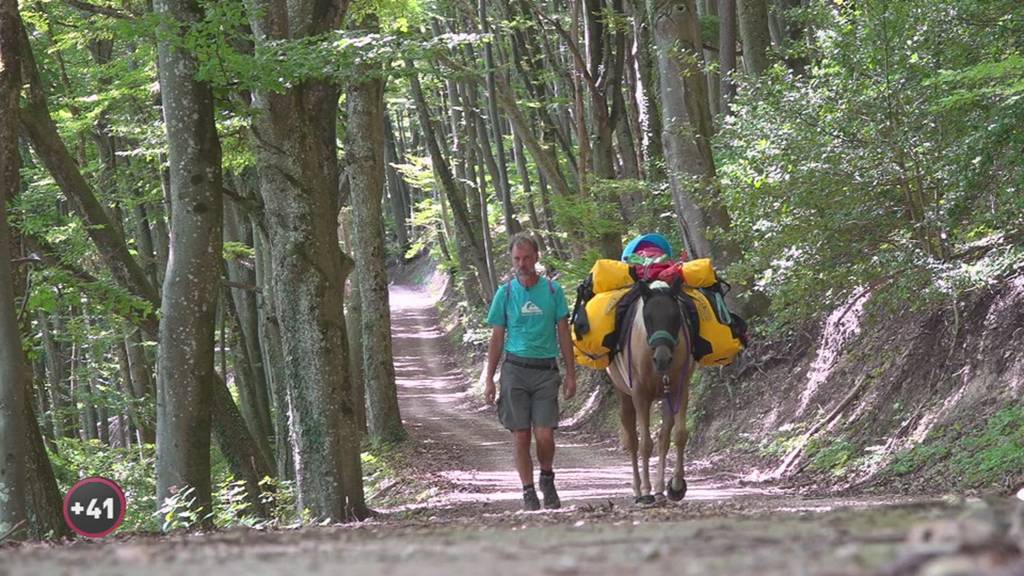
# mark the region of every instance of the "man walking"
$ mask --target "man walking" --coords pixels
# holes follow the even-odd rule
[[[516,234],[509,245],[516,277],[499,287],[492,302],[487,321],[492,326],[485,385],[485,398],[489,404],[494,402],[496,390],[494,376],[501,353],[506,352],[500,379],[501,393],[497,403],[500,422],[513,433],[515,464],[523,486],[524,509],[532,511],[540,509],[540,505],[533,479],[533,461],[531,453],[531,430],[536,443],[537,458],[540,468],[539,485],[546,509],[560,508],[560,502],[554,483],[553,459],[555,450],[554,431],[558,423],[558,389],[561,379],[556,358],[559,349],[565,362],[564,399],[572,398],[576,390],[575,364],[568,324],[568,311],[562,287],[547,278],[541,278],[535,270],[540,255],[536,241],[528,235]]]

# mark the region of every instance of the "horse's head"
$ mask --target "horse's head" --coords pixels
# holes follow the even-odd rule
[[[643,320],[652,354],[654,366],[659,375],[664,376],[672,365],[674,352],[677,346],[680,333],[684,326],[684,321],[677,298],[680,293],[680,286],[678,281],[670,285],[662,281],[654,281],[642,288],[643,306]]]

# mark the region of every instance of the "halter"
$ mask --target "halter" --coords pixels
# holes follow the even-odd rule
[[[648,337],[648,343],[652,348],[665,341],[669,347],[674,348],[679,340],[675,336],[664,330],[659,330]]]

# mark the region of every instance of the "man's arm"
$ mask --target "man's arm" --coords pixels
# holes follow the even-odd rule
[[[567,318],[563,318],[557,322],[557,334],[560,350],[565,363],[566,371],[565,378],[564,399],[570,399],[575,395],[576,387],[575,358]]]
[[[495,400],[496,390],[494,381],[494,377],[501,354],[504,342],[506,328],[499,326],[493,326],[488,349],[487,364],[485,375],[485,388],[484,393],[485,399],[488,404],[493,404]]]

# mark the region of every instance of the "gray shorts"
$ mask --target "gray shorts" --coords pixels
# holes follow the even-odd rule
[[[502,363],[500,381],[500,395],[498,399],[498,413],[500,422],[509,430],[527,430],[534,427],[545,428],[557,428],[559,412],[558,393],[561,377],[557,367],[549,368],[526,367],[512,363],[522,361],[529,362],[529,359],[513,357]]]

